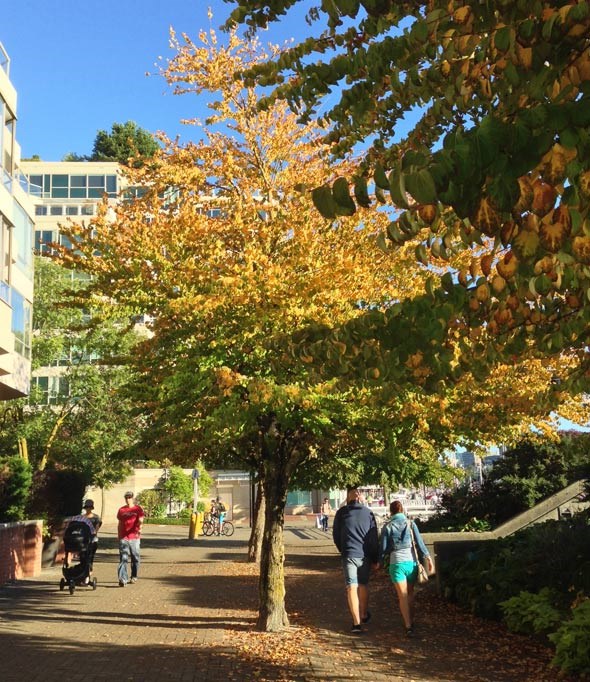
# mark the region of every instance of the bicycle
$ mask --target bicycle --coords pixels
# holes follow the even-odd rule
[[[219,524],[218,519],[214,518],[210,518],[205,520],[203,524],[203,535],[210,536],[217,532],[218,536],[220,534],[228,537],[234,534],[234,528],[233,524],[229,521],[224,520],[221,525],[221,529],[219,529]]]

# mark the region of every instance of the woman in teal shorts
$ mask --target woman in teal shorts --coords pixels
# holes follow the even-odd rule
[[[389,573],[398,597],[400,610],[408,636],[412,636],[414,632],[413,628],[414,616],[413,611],[414,589],[418,573],[418,561],[425,557],[427,561],[427,567],[428,573],[432,573],[434,569],[431,557],[422,539],[416,524],[408,519],[403,512],[403,505],[399,500],[395,500],[390,505],[391,518],[382,531],[380,542],[380,562],[383,566],[389,557]],[[415,556],[411,535],[413,531],[415,544],[419,556]]]

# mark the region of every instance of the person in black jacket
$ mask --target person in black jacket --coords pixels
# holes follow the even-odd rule
[[[368,585],[371,570],[371,566],[377,567],[379,558],[378,535],[376,523],[373,513],[361,503],[359,491],[357,487],[348,489],[347,496],[347,504],[339,509],[335,516],[333,524],[333,538],[336,546],[341,555],[347,595],[348,606],[353,619],[352,634],[358,634],[363,633],[361,623],[369,623],[371,616],[368,607],[369,594]]]

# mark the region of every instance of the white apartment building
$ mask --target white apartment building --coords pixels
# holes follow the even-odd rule
[[[16,141],[17,93],[10,80],[10,59],[0,42],[0,401],[28,396],[30,386],[31,362],[31,331],[33,292],[33,253],[34,203],[28,192],[27,180],[20,171],[20,148]]]
[[[35,202],[35,220],[34,243],[35,252],[39,255],[50,255],[51,243],[59,243],[67,245],[66,238],[61,232],[60,225],[66,225],[70,221],[81,223],[95,215],[98,205],[105,195],[114,202],[118,199],[122,178],[119,164],[115,162],[66,162],[26,161],[21,163],[21,168],[28,178],[30,195]],[[32,380],[43,396],[45,404],[53,404],[58,402],[69,393],[65,370],[72,362],[71,354],[77,351],[73,346],[62,358],[56,358],[53,366],[40,368],[34,371]],[[76,273],[72,272],[71,277],[77,277]]]

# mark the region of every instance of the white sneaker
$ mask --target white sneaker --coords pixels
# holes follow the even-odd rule
[[[133,584],[137,582],[137,578],[136,577],[132,577],[129,582]]]

